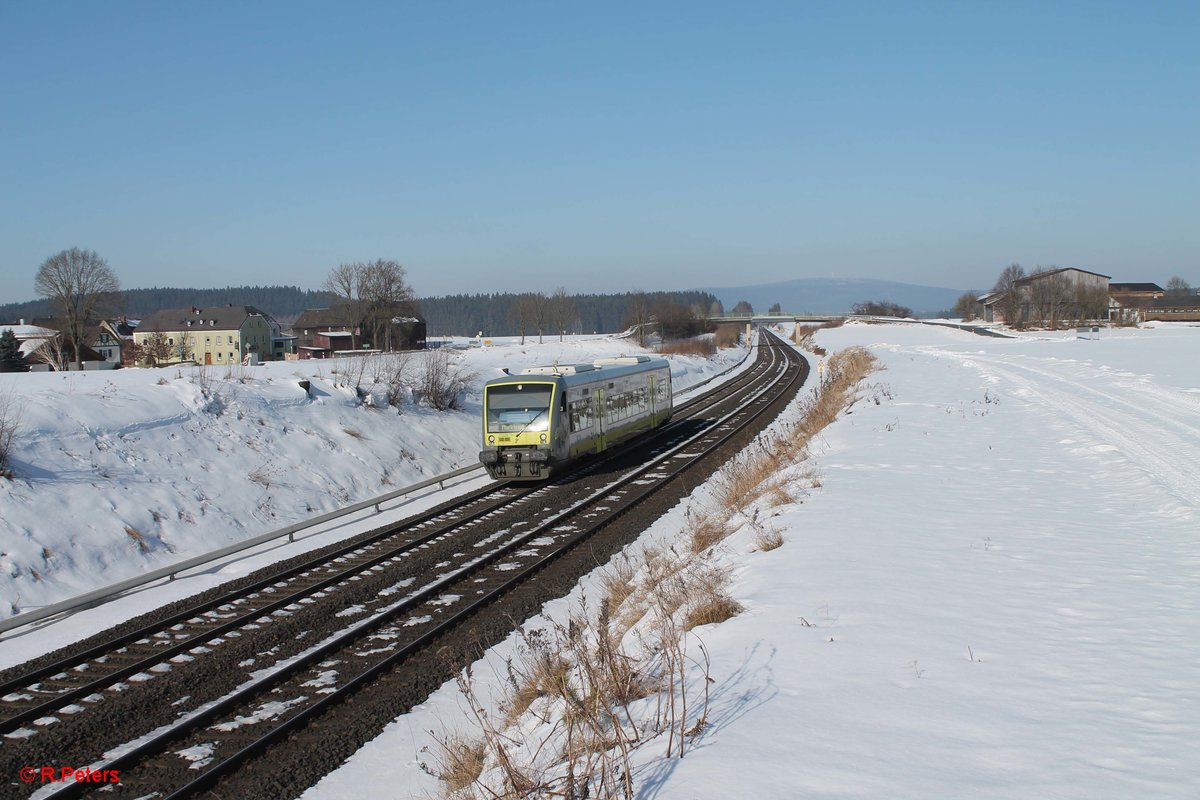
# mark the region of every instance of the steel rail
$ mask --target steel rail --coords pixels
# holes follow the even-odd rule
[[[59,707],[97,692],[124,678],[143,672],[175,656],[192,650],[308,597],[370,570],[377,565],[420,547],[432,540],[495,511],[498,506],[493,505],[481,509],[392,548],[386,548],[362,561],[291,591],[273,594],[265,605],[257,606],[184,639],[165,646],[156,646],[150,655],[98,676],[93,680],[52,695],[43,702],[0,719],[0,735],[13,731],[23,723],[49,715]],[[202,617],[205,612],[244,599],[249,595],[334,562],[351,552],[364,549],[431,521],[446,511],[421,516],[403,527],[366,542],[360,542],[304,562],[208,601],[201,606],[187,609],[57,662],[45,666],[0,685],[0,697],[18,691],[31,692],[29,685],[47,677],[59,674],[113,652],[120,647],[149,638],[179,623]],[[509,488],[492,486],[486,491],[476,492],[458,507],[465,506],[492,493]],[[517,488],[516,498],[506,498],[501,502],[508,503],[533,493],[539,486]]]

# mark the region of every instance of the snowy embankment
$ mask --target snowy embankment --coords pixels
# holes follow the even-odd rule
[[[604,337],[570,337],[567,342],[497,339],[492,346],[452,351],[451,368],[470,376],[462,410],[438,412],[407,398],[397,407],[387,405],[374,360],[359,371],[353,359],[272,363],[259,366],[0,375],[0,391],[21,414],[11,456],[14,478],[0,480],[0,618],[51,603],[477,462],[481,387],[484,380],[534,364],[573,363],[641,351],[635,342]],[[336,526],[292,546],[281,544],[254,558],[231,558],[192,578],[137,593],[71,621],[41,628],[36,636],[19,636],[0,641],[0,669],[164,602],[193,593],[272,561],[414,512],[425,500],[393,505],[389,514]],[[670,356],[676,390],[697,384],[739,362],[746,349],[721,350],[713,359]],[[418,380],[426,353],[406,354],[405,379]],[[354,386],[374,384],[369,403],[364,404]]]
[[[849,325],[816,335],[824,348],[866,345],[884,365],[866,399],[826,430],[810,463],[821,483],[795,504],[763,509],[758,520],[784,533],[782,547],[758,553],[749,526],[725,541],[721,558],[735,566],[733,592],[746,609],[730,621],[695,631],[712,657],[713,696],[707,725],[682,759],[662,760],[664,745],[652,743],[636,752],[638,796],[659,798],[794,797],[930,798],[947,797],[1193,798],[1200,794],[1200,767],[1193,750],[1200,727],[1200,582],[1200,382],[1194,369],[1200,327],[1166,326],[1107,334],[1097,342],[1061,335],[992,339],[944,328],[909,325]],[[321,800],[371,793],[383,784],[405,797],[437,792],[437,783],[420,768],[433,731],[470,730],[463,698],[448,684],[304,796]],[[493,701],[500,695],[512,640],[487,654],[474,668],[480,698]],[[647,537],[683,540],[687,528],[683,505],[652,525]],[[547,617],[561,620],[596,580],[585,580],[573,596],[548,605]],[[702,485],[688,503],[695,509],[711,502],[711,489]]]

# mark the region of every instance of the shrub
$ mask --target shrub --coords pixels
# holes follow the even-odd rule
[[[725,324],[717,327],[714,336],[714,342],[718,348],[730,348],[739,345],[741,334],[741,326],[733,324]]]
[[[0,476],[11,477],[10,458],[13,444],[19,431],[20,409],[13,399],[11,392],[0,393]]]
[[[721,592],[702,595],[698,602],[689,608],[684,623],[684,629],[689,630],[703,625],[720,623],[735,616],[743,610],[741,605],[729,595]]]
[[[758,527],[756,531],[755,542],[760,551],[768,551],[781,547],[784,541],[782,532],[776,528]]]
[[[661,354],[690,355],[704,357],[710,357],[716,353],[717,347],[713,340],[709,338],[694,338],[664,342],[657,347],[656,351]]]
[[[868,301],[856,304],[852,308],[852,312],[857,315],[908,318],[912,317],[912,309],[890,301]]]
[[[437,750],[435,754],[433,767],[422,764],[426,771],[441,782],[449,794],[461,792],[469,787],[478,779],[484,768],[486,752],[483,742],[473,741],[459,735],[451,735],[443,739],[436,740]]]
[[[462,396],[472,376],[460,364],[453,362],[449,353],[444,350],[436,350],[427,354],[424,365],[424,369],[419,380],[419,393],[421,400],[434,409],[441,411],[459,409],[462,405]]]

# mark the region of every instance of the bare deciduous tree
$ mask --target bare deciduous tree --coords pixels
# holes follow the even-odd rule
[[[975,319],[978,314],[978,302],[979,292],[973,290],[963,293],[957,300],[954,306],[953,312],[959,318],[965,321],[970,321]]]
[[[10,466],[10,457],[13,443],[18,433],[21,414],[21,409],[14,399],[11,389],[0,393],[0,476],[11,477]]]
[[[64,346],[64,333],[55,333],[44,340],[43,344],[35,349],[29,356],[29,360],[35,363],[45,363],[54,371],[67,371],[70,367],[70,359],[68,351]]]
[[[538,314],[538,299],[531,293],[518,295],[509,308],[509,319],[511,323],[517,326],[517,332],[521,332],[521,344],[524,348],[524,337]]]
[[[416,304],[414,292],[407,282],[406,269],[396,261],[378,259],[365,265],[361,282],[364,300],[367,304],[367,321],[373,332],[376,348],[391,351],[395,346],[392,333],[397,320],[416,315]]]
[[[181,362],[192,360],[194,353],[192,344],[186,335],[182,334],[171,344],[173,354],[177,356],[177,360]]]
[[[517,297],[510,309],[509,318],[517,327],[521,337],[521,344],[524,345],[526,333],[531,329],[537,330],[540,338],[543,332],[546,322],[547,310],[547,298],[540,293],[523,293]]]
[[[555,328],[558,332],[561,342],[567,329],[577,316],[577,310],[574,301],[567,293],[565,287],[558,287],[549,302],[549,315]]]
[[[1173,296],[1186,295],[1191,293],[1191,286],[1186,280],[1179,276],[1173,276],[1168,281],[1166,285],[1166,293]]]
[[[371,345],[379,349],[390,350],[393,346],[392,335],[393,321],[406,316],[415,316],[417,310],[414,292],[407,282],[405,268],[397,261],[378,259],[372,262],[358,262],[343,264],[333,269],[322,286],[326,290],[338,296],[339,302],[353,324],[364,326],[371,338]]]
[[[651,316],[649,301],[645,293],[639,290],[630,295],[629,311],[627,315],[626,324],[636,329],[640,346],[645,346],[646,332]]]
[[[63,332],[73,351],[78,369],[82,369],[82,348],[86,343],[86,330],[106,306],[114,303],[120,287],[117,278],[105,260],[93,251],[73,247],[48,258],[40,266],[35,279],[35,288],[40,295],[50,300],[53,308],[62,316],[66,328]]]
[[[453,360],[447,350],[436,350],[428,353],[425,358],[423,370],[418,380],[418,393],[421,401],[438,411],[455,410],[461,408],[463,394],[474,376],[459,361]]]
[[[1019,320],[1021,301],[1018,289],[1017,282],[1025,277],[1024,268],[1019,264],[1013,263],[1003,269],[992,291],[1000,295],[995,304],[1008,325],[1019,325]]]
[[[141,344],[141,355],[151,366],[155,366],[170,359],[172,347],[166,334],[162,332],[154,332],[147,336]]]
[[[1107,319],[1109,315],[1109,307],[1110,297],[1107,288],[1094,286],[1090,287],[1081,284],[1076,286],[1074,296],[1072,300],[1076,316],[1076,321],[1080,323]]]

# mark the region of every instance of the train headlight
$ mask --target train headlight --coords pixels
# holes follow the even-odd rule
[[[544,433],[540,435],[540,442],[544,445],[547,441],[547,434]]]
[[[487,440],[489,445],[494,445],[495,441],[495,436],[493,435],[489,435]]]

